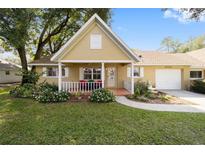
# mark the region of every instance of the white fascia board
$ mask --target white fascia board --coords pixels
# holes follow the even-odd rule
[[[58,52],[51,57],[51,61],[55,61],[58,56],[68,47],[71,43],[84,29],[95,19],[97,14],[93,15],[80,29],[72,36],[74,37],[71,37],[71,38]]]
[[[59,62],[66,63],[132,63],[132,61],[130,60],[62,60]]]
[[[93,21],[96,19],[102,24],[103,24],[108,31],[121,43],[134,58],[134,61],[136,58],[139,62],[140,60],[127,45],[115,34],[112,31],[108,25],[107,27],[107,24],[96,14],[95,14],[82,26],[66,44],[55,54],[54,55],[51,59],[51,61],[53,61],[57,60],[58,56],[66,49],[79,34]]]
[[[185,64],[133,64],[136,66],[189,66],[191,65]]]
[[[105,22],[96,14],[96,18],[101,22],[99,23],[102,23],[111,34],[122,44],[133,57],[139,61],[140,61],[139,57],[137,57],[131,49],[117,36]]]
[[[36,63],[32,64],[28,64],[28,66],[58,66],[58,64],[51,64],[41,63],[35,64]],[[62,65],[63,65],[63,64],[62,63]]]

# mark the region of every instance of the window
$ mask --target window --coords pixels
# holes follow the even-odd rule
[[[5,71],[5,75],[10,75],[10,71]]]
[[[145,76],[144,75],[144,71],[143,67],[134,67],[134,77],[137,78]],[[131,69],[129,66],[127,69],[127,77],[131,77],[131,72],[132,74]]]
[[[201,79],[202,77],[202,71],[190,71],[190,78],[193,79]]]
[[[84,68],[83,71],[83,76],[85,80],[96,80],[101,79],[101,69],[99,68]]]
[[[93,71],[93,79],[101,79],[101,69],[99,68],[94,68]]]
[[[89,80],[93,79],[92,78],[92,69],[90,68],[84,68],[84,79]]]
[[[101,49],[102,47],[102,36],[99,34],[92,34],[90,37],[90,49]]]
[[[50,77],[54,77],[58,76],[58,68],[52,67],[48,67],[47,70],[47,76]],[[65,68],[62,68],[62,76],[65,76]]]
[[[135,67],[134,70],[134,77],[140,77],[140,67]]]

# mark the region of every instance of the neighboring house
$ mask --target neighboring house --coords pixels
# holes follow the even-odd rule
[[[190,80],[204,78],[204,74],[205,62],[190,54],[185,54],[181,53],[177,54],[154,52],[144,52],[130,49],[119,37],[115,35],[99,16],[95,14],[85,24],[57,53],[50,57],[45,57],[39,60],[35,60],[28,65],[32,66],[36,66],[36,72],[40,73],[44,72],[43,76],[40,78],[40,82],[46,81],[50,83],[58,84],[59,90],[65,90],[71,92],[78,92],[91,91],[98,88],[106,88],[127,89],[130,93],[134,93],[134,83],[138,80],[148,81],[153,88],[162,89],[185,89],[189,88]]]
[[[13,83],[20,82],[21,80],[21,76],[19,76],[16,74],[20,72],[18,71],[22,68],[20,66],[6,61],[4,60],[0,60],[0,83]]]

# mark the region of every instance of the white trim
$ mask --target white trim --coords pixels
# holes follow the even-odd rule
[[[28,64],[28,66],[58,66],[57,62],[56,64],[51,64],[43,63],[39,63],[37,64]],[[64,64],[61,65],[64,66]]]
[[[205,66],[191,66],[191,69],[205,69]]]
[[[101,78],[102,84],[102,88],[104,88],[105,76],[105,68],[104,63],[101,63]]]
[[[191,69],[189,72],[189,79],[192,80],[200,80],[204,78],[204,73],[203,69]],[[201,71],[202,73],[202,77],[200,78],[191,78],[190,75],[191,70],[192,71]]]
[[[131,65],[131,94],[134,94],[134,66],[132,62]]]
[[[92,33],[90,36],[90,49],[95,51],[95,49],[98,50],[102,49],[102,35],[97,33]],[[99,43],[96,47],[96,44],[93,44],[95,39],[96,39],[100,42],[97,43]]]
[[[57,76],[46,76],[42,78],[50,78],[57,79],[59,77]],[[63,78],[67,78],[64,76],[60,77]]]
[[[58,90],[61,91],[62,89],[62,65],[59,61],[58,66]]]
[[[100,17],[96,14],[95,14],[79,29],[81,30],[78,30],[70,40],[55,54],[54,55],[53,57],[52,55],[51,61],[53,61],[57,60],[58,56],[69,46],[78,35],[80,35],[81,32],[92,22],[96,19],[104,26],[105,26],[106,29],[120,42],[118,43],[121,43],[130,54],[135,58],[132,59],[140,61],[140,59],[134,54],[132,50],[128,48],[128,47],[117,35],[112,32],[112,31]]]
[[[66,47],[70,45],[71,43],[83,30],[96,18],[94,14],[79,30],[72,36],[74,37],[71,37],[67,43],[56,53],[51,57],[51,61],[57,60],[56,59],[61,53],[62,52],[66,49]]]
[[[134,59],[120,46],[116,41],[116,40],[113,39],[102,27],[98,24],[97,24],[99,27],[107,36],[108,37],[113,41],[116,46],[117,44],[117,48],[118,46],[130,59]]]
[[[190,66],[192,65],[184,64],[134,64],[134,66]]]
[[[101,22],[100,23],[104,24],[102,25],[105,26],[106,29],[119,41],[125,48],[126,49],[127,49],[130,54],[139,61],[140,61],[140,58],[136,56],[132,50],[117,36],[105,22],[96,14],[95,14],[97,19]]]
[[[64,63],[68,62],[69,63],[129,63],[133,61],[129,60],[60,60],[60,62]]]

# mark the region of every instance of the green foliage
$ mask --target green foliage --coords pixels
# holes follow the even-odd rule
[[[32,98],[35,91],[37,90],[34,84],[29,84],[30,83],[26,84],[23,85],[19,86],[18,86],[11,90],[10,91],[10,95],[14,97],[21,98]]]
[[[168,36],[169,37],[166,37],[162,40],[161,45],[163,47],[165,47],[168,52],[176,52],[178,48],[179,48],[181,44],[178,40],[174,40],[172,37]]]
[[[134,96],[137,97],[143,95],[147,95],[147,97],[150,93],[149,87],[149,83],[148,82],[144,82],[139,80],[139,81],[136,82],[134,86]]]
[[[47,83],[41,83],[39,86],[39,90],[42,91],[49,89],[51,89],[49,90],[56,92],[54,91],[58,91],[58,86],[54,84],[50,84],[46,82]]]
[[[0,94],[0,111],[1,115],[0,122],[0,144],[3,145],[66,145],[122,145],[122,144],[131,145],[193,145],[198,144],[205,145],[205,135],[204,131],[205,127],[205,115],[202,113],[162,112],[137,109],[116,103],[106,103],[102,104],[88,103],[83,102],[79,103],[42,104],[30,99],[15,99],[6,94]]]
[[[109,90],[105,89],[98,89],[94,91],[93,91],[91,96],[90,99],[92,102],[101,103],[106,103],[113,102],[115,101],[115,97]]]
[[[34,99],[41,103],[55,103],[64,102],[68,101],[70,97],[69,98],[69,94],[67,92],[63,92],[53,91],[51,89],[47,89],[43,91],[38,91],[40,92],[36,93],[35,92]]]
[[[41,75],[41,74],[36,73],[38,72],[30,71],[24,71],[26,70],[22,71],[21,70],[20,74],[17,75],[24,76],[24,81],[25,79],[26,83],[28,83],[36,85]]]
[[[190,90],[194,92],[205,94],[205,82],[202,80],[195,80],[191,82]]]
[[[65,102],[69,100],[70,96],[70,94],[66,92],[58,92],[58,88],[57,86],[53,84],[44,83],[40,85],[39,85],[36,91],[35,91],[33,96],[35,100],[36,100],[41,103],[50,103]]]
[[[161,94],[159,97],[161,101],[166,102],[170,100],[170,96]]]
[[[172,38],[173,37],[167,37],[162,40],[161,45],[163,47],[168,51],[173,52],[179,52],[183,53],[195,50],[200,49],[205,47],[205,35],[200,35],[202,36],[196,36],[198,37],[188,39],[186,42],[182,43],[177,40]]]

